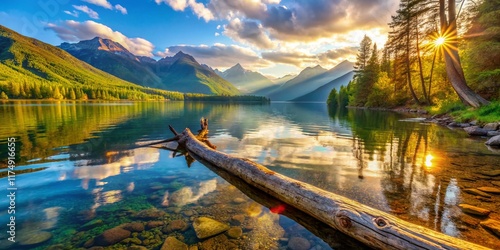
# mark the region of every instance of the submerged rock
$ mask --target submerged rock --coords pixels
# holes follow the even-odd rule
[[[208,239],[202,242],[200,248],[203,250],[210,250],[229,249],[234,249],[230,246],[233,245],[228,239],[226,235],[222,234]],[[233,246],[236,247],[238,246]]]
[[[493,177],[500,176],[500,170],[491,170],[489,171],[484,171],[480,172],[480,174],[485,175],[491,177]]]
[[[490,187],[482,187],[478,188],[478,190],[488,193],[496,194],[500,194],[500,188]]]
[[[51,239],[53,235],[49,232],[43,231],[32,231],[26,234],[20,234],[20,236],[18,239],[20,247],[21,246],[34,246],[45,242]]]
[[[496,135],[498,136],[491,137],[485,144],[490,146],[499,147],[500,147],[500,135]]]
[[[165,233],[170,233],[174,231],[183,231],[187,230],[189,226],[188,225],[185,221],[181,220],[173,220],[175,221],[171,221],[164,230]]]
[[[164,222],[162,221],[149,221],[146,225],[147,228],[150,229],[163,226],[164,224]]]
[[[459,206],[462,210],[465,213],[482,216],[487,216],[489,215],[491,211],[489,210],[474,206],[467,204],[460,204]]]
[[[241,214],[237,215],[232,216],[231,220],[231,224],[238,226],[242,224],[243,223],[245,219],[245,215]]]
[[[492,198],[490,197],[492,196],[484,192],[477,189],[471,188],[467,189],[462,190],[467,193],[475,195],[484,197],[488,198]]]
[[[488,219],[488,220],[481,222],[480,224],[482,227],[487,229],[494,233],[497,237],[500,237],[500,221],[497,221],[492,219]]]
[[[293,250],[308,250],[311,246],[310,242],[306,239],[301,237],[293,237],[289,239],[288,244],[288,249]]]
[[[188,246],[184,243],[180,241],[174,237],[168,237],[165,241],[161,248],[161,250],[188,250]]]
[[[491,181],[492,184],[498,186],[500,186],[500,181]]]
[[[86,231],[94,228],[103,224],[103,221],[100,219],[95,219],[86,223],[80,227],[81,232],[82,231]]]
[[[145,230],[145,227],[143,223],[137,222],[132,222],[130,223],[122,224],[121,227],[126,230],[133,232],[140,232]]]
[[[114,227],[116,228],[109,229],[105,231],[100,235],[97,236],[94,241],[94,244],[100,246],[107,246],[115,244],[131,236],[131,232],[120,227]]]
[[[196,235],[199,239],[204,239],[222,233],[230,229],[229,225],[227,225],[223,223],[213,219],[206,217],[200,217],[195,219],[193,225]]]
[[[227,235],[231,238],[236,239],[242,236],[243,232],[241,228],[239,227],[233,227],[231,228],[227,231]]]
[[[164,211],[156,209],[157,208],[151,208],[153,209],[149,209],[140,211],[134,216],[133,217],[137,219],[156,219],[162,217],[166,214]]]
[[[464,129],[469,135],[474,136],[486,136],[488,132],[489,131],[484,129],[477,126],[474,126],[465,128]]]

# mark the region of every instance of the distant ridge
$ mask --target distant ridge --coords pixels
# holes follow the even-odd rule
[[[298,102],[320,102],[325,103],[327,100],[330,93],[333,89],[335,89],[339,90],[341,85],[342,86],[347,86],[349,82],[353,79],[354,75],[354,71],[352,71],[348,73],[338,78],[337,78],[326,84],[309,93],[299,97],[298,97],[292,100]]]
[[[96,38],[76,43],[64,43],[58,46],[79,59],[88,63],[93,66],[120,78],[143,86],[174,91],[208,94],[231,95],[239,94],[238,89],[215,73],[211,68],[206,65],[201,65],[191,56],[180,51],[172,57],[166,57],[157,61],[151,58],[142,56],[135,56],[120,44],[111,40],[97,37]]]
[[[223,72],[219,71],[219,75],[228,81],[232,83],[243,93],[248,94],[253,93],[261,89],[275,85],[271,80],[261,74],[260,73],[244,69],[238,62],[237,64]]]
[[[280,87],[275,89],[266,95],[273,101],[291,101],[314,91],[322,86],[323,86],[335,79],[340,77],[354,70],[354,65],[352,62],[345,60],[329,70],[324,69],[321,66],[309,67],[300,72],[296,77],[288,81]]]

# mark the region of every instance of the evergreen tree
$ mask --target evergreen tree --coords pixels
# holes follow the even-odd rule
[[[3,91],[1,91],[0,95],[0,99],[3,100],[8,100],[9,98],[5,92]]]

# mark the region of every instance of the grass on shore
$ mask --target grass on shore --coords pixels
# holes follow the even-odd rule
[[[475,120],[481,123],[500,122],[500,101],[493,101],[489,104],[478,108],[471,108],[466,106],[459,101],[443,101],[443,102],[429,108],[430,114],[448,114],[453,117],[456,121],[461,122],[466,122]]]

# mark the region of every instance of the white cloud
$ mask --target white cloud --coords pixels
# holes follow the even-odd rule
[[[110,2],[109,2],[106,0],[82,0],[85,2],[89,3],[106,8],[107,9],[113,9],[113,7]]]
[[[159,6],[162,2],[168,5],[173,9],[177,11],[183,11],[189,7],[198,18],[202,18],[207,22],[215,19],[213,14],[203,3],[199,3],[194,0],[155,0],[155,1]]]
[[[108,26],[93,21],[77,22],[79,21],[68,20],[59,25],[51,23],[47,24],[47,28],[55,31],[62,40],[74,42],[82,40],[88,40],[97,37],[106,38],[119,43],[135,55],[146,56],[153,56],[154,45],[147,40],[139,37],[134,38],[130,38],[118,31],[114,31]]]
[[[220,33],[216,32],[215,33],[214,35],[217,36],[215,37],[220,36]]]
[[[256,69],[271,66],[270,62],[259,57],[259,55],[250,49],[235,45],[226,45],[217,43],[211,46],[205,45],[185,45],[171,46],[162,51],[156,52],[155,55],[162,57],[175,55],[177,52],[182,51],[195,57],[197,61],[208,65],[215,68],[227,68],[239,63],[240,63],[249,69]]]
[[[116,10],[117,10],[123,14],[126,15],[124,14],[128,14],[127,9],[121,5],[119,4],[117,4],[114,6]]]
[[[173,9],[177,11],[184,11],[188,6],[188,0],[155,0],[155,1],[158,5],[162,3],[162,2],[168,5]]]
[[[79,6],[75,5],[72,6],[77,10],[81,11],[87,14],[88,14],[89,17],[95,19],[99,19],[99,14],[87,6],[83,5]]]
[[[76,10],[70,11],[67,10],[63,12],[74,17],[78,17],[79,16],[79,12],[75,11]]]
[[[263,28],[262,25],[254,21],[242,20],[235,18],[229,22],[229,24],[224,26],[224,31],[223,33],[234,40],[239,42],[253,45],[259,48],[266,49],[274,48],[275,44],[271,40],[266,32]]]

